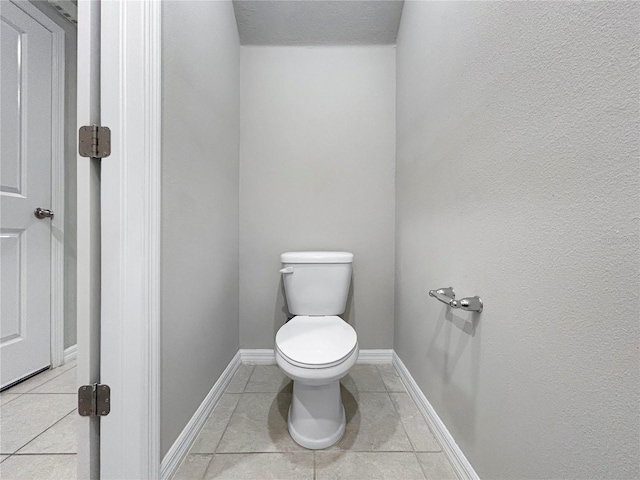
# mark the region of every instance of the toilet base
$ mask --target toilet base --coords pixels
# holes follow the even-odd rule
[[[340,394],[340,382],[337,380],[323,385],[306,385],[294,380],[292,400],[288,415],[288,429],[291,436],[298,444],[306,448],[315,450],[330,447],[339,441],[345,432],[346,422],[346,417]]]

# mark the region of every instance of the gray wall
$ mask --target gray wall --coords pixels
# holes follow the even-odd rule
[[[397,204],[395,348],[481,478],[638,478],[639,472],[639,261],[639,8],[639,3],[406,2],[398,42]],[[453,285],[460,296],[482,295],[486,310],[479,315],[450,310],[426,295],[429,289]]]
[[[162,255],[161,454],[165,454],[238,350],[238,183],[239,101],[239,41],[231,2],[165,1],[162,5],[162,83],[163,93],[162,116],[163,129],[162,150]]]
[[[76,345],[77,330],[76,321],[76,239],[77,235],[76,222],[76,161],[76,137],[77,127],[76,123],[77,75],[77,27],[61,16],[55,8],[45,1],[32,1],[36,7],[64,29],[65,35],[65,146],[64,179],[65,183],[64,202],[65,207],[64,218],[64,316],[64,348]]]
[[[355,253],[353,288],[345,317],[357,331],[361,348],[391,348],[393,339],[394,203],[395,102],[395,47],[241,47],[240,275],[240,343],[243,348],[273,348],[275,333],[287,318],[280,277],[280,253],[293,250],[345,250]]]

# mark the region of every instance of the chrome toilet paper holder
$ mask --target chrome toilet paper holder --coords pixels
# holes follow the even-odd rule
[[[479,314],[483,309],[483,304],[482,300],[479,296],[467,297],[457,300],[455,298],[455,290],[451,287],[446,287],[435,290],[430,290],[429,295],[441,302],[446,304],[452,308],[459,308],[466,311],[478,312]]]

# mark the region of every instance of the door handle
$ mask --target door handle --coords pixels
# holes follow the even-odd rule
[[[34,211],[34,215],[39,219],[49,218],[53,218],[55,213],[51,210],[38,207]]]

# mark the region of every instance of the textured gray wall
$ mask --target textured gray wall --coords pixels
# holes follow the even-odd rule
[[[161,454],[165,454],[238,350],[238,187],[239,97],[239,41],[231,2],[165,1],[162,5],[162,83],[163,93],[162,116],[163,129],[162,148],[162,289]]]
[[[241,47],[241,156],[240,179],[240,343],[243,348],[273,348],[275,334],[286,318],[280,275],[280,253],[292,250],[345,250],[355,253],[352,292],[345,317],[356,330],[361,348],[391,348],[393,339],[395,93],[395,46],[374,47]]]
[[[395,348],[482,479],[575,478],[638,479],[639,473],[639,261],[639,3],[409,2],[405,3],[398,41],[397,206],[397,244]],[[459,295],[482,295],[486,310],[479,315],[450,310],[426,295],[429,289],[452,285]]]

